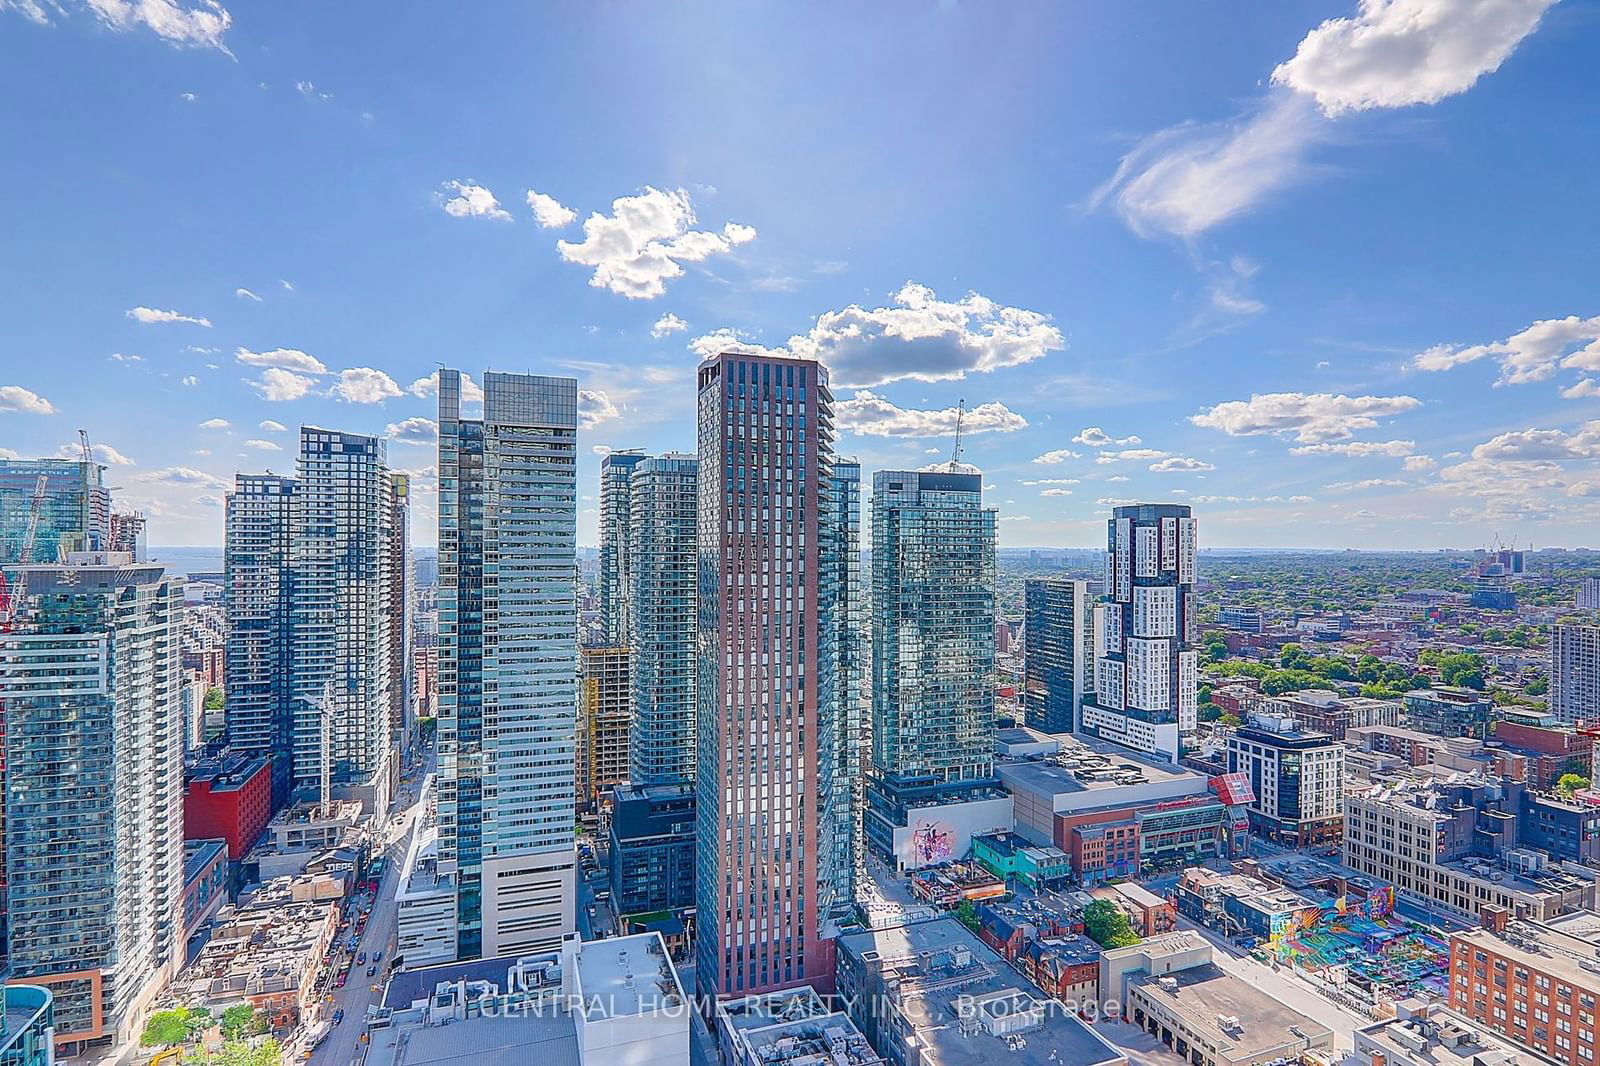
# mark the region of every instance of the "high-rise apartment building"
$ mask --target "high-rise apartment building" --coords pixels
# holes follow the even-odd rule
[[[147,562],[148,558],[146,536],[147,518],[142,512],[114,512],[110,515],[109,532],[106,544],[107,550],[128,553],[135,562]]]
[[[616,647],[627,643],[631,629],[629,610],[633,579],[632,523],[633,517],[631,474],[648,457],[636,450],[610,452],[601,458],[599,531],[600,539],[600,587],[601,623],[605,642]]]
[[[27,567],[27,589],[8,631],[0,633],[0,704],[4,717],[6,942],[12,975],[52,991],[57,1041],[64,1051],[130,1038],[139,1013],[158,996],[184,957],[180,922],[184,867],[183,838],[181,668],[182,585],[156,565],[135,563],[127,553],[70,554],[64,562]]]
[[[1051,578],[1029,578],[1024,585],[1024,680],[1022,698],[1025,723],[1038,730],[1052,734],[1078,731],[1082,704],[1091,693],[1094,664],[1093,610],[1087,581]]]
[[[622,647],[586,646],[580,649],[581,673],[577,735],[577,809],[582,812],[593,812],[609,801],[615,786],[627,782],[630,732],[629,649]]]
[[[1581,610],[1600,610],[1600,576],[1583,577],[1575,596],[1575,606]]]
[[[21,550],[38,503],[30,562],[55,562],[66,552],[105,549],[110,535],[111,495],[103,483],[103,469],[99,464],[80,460],[56,459],[22,460],[0,459],[0,564],[19,562]]]
[[[239,474],[225,504],[225,707],[228,743],[235,751],[266,756],[272,760],[273,807],[283,807],[292,793],[295,713],[292,678],[292,577],[289,563],[295,520],[295,480],[270,474]]]
[[[390,472],[390,517],[385,529],[387,632],[389,671],[389,728],[401,750],[409,749],[409,738],[414,722],[411,681],[412,677],[409,633],[412,622],[410,605],[409,522],[411,499],[410,474]]]
[[[640,459],[631,465],[629,543],[631,589],[627,641],[631,659],[632,732],[629,743],[629,780],[636,786],[692,782],[695,774],[696,654],[698,563],[698,460],[690,455],[668,454]],[[602,484],[606,483],[607,469],[602,465]],[[602,588],[608,580],[602,567]]]
[[[825,664],[819,688],[822,707],[828,712],[820,718],[819,747],[825,753],[820,764],[819,791],[824,800],[820,817],[827,828],[821,835],[831,848],[821,859],[832,889],[831,913],[841,915],[853,905],[857,870],[862,866],[865,846],[866,766],[870,744],[870,709],[867,697],[867,642],[860,570],[861,468],[855,459],[835,457],[826,485],[828,500],[821,542],[823,578],[819,586],[821,626],[825,635],[824,650],[833,649]]]
[[[438,775],[439,873],[454,883],[458,927],[457,956],[467,958],[551,950],[575,927],[574,748],[578,669],[576,579],[576,483],[577,387],[575,379],[499,373],[485,374],[483,418],[462,419],[460,372],[444,369],[439,376],[439,520]]]
[[[832,745],[840,701],[824,702],[837,680],[830,626],[838,624],[837,595],[823,593],[838,575],[838,534],[830,531],[833,465],[833,404],[824,367],[808,360],[724,352],[698,368],[699,544],[697,727],[697,973],[703,995],[741,995],[806,983],[832,986],[832,958],[821,933],[840,887],[833,868],[835,823],[821,814],[830,804],[818,766]]]
[[[1550,676],[1551,712],[1560,723],[1573,724],[1600,719],[1600,626],[1564,624],[1553,627],[1551,641],[1551,671]]]
[[[293,773],[296,786],[319,788],[324,758],[330,763],[332,784],[364,799],[377,810],[386,810],[396,769],[390,725],[391,637],[393,488],[382,438],[306,426],[300,432],[294,527],[290,545],[291,597],[291,664],[294,723]]]
[[[867,848],[887,859],[894,854],[894,829],[906,826],[909,808],[972,798],[975,793],[999,787],[994,774],[995,726],[995,509],[982,506],[982,474],[971,466],[952,462],[916,471],[878,471],[873,476],[871,573],[872,743],[865,816]]]
[[[1116,507],[1108,524],[1106,588],[1109,601],[1094,608],[1095,662],[1092,699],[1082,706],[1080,731],[1176,762],[1181,752],[1181,736],[1197,729],[1198,661],[1192,645],[1198,634],[1194,592],[1196,557],[1196,525],[1188,505],[1140,504]]]

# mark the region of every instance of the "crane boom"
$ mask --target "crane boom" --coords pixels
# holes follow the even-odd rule
[[[41,474],[37,478],[31,501],[28,520],[18,553],[18,570],[13,583],[7,584],[4,575],[0,572],[0,623],[8,629],[16,610],[27,597],[27,575],[26,566],[31,563],[48,486],[48,475]]]

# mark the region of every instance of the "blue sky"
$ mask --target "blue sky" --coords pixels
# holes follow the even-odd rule
[[[390,435],[394,466],[432,473],[430,373],[437,366],[576,374],[585,393],[580,541],[592,543],[599,453],[606,448],[691,449],[695,353],[734,343],[818,354],[833,366],[846,451],[872,469],[948,458],[956,404],[969,408],[965,458],[985,469],[1006,545],[1093,545],[1113,500],[1192,501],[1208,546],[1417,547],[1600,543],[1600,226],[1597,205],[1600,5],[1574,0],[1416,0],[1190,4],[582,5],[0,0],[0,175],[8,190],[0,248],[0,449],[53,455],[87,427],[124,502],[147,510],[154,544],[220,543],[222,495],[236,470],[292,469],[293,429],[302,422]],[[423,497],[414,539],[432,544],[434,513]]]

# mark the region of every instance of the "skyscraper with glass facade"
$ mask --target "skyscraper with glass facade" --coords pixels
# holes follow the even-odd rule
[[[982,505],[982,474],[966,464],[948,463],[918,471],[877,471],[872,480],[872,753],[867,785],[866,840],[870,850],[887,858],[894,854],[894,830],[905,826],[909,808],[972,798],[998,786],[994,773],[995,717],[995,510]]]
[[[1196,556],[1196,524],[1188,505],[1140,504],[1116,507],[1108,524],[1106,586],[1108,601],[1094,607],[1095,661],[1092,699],[1081,706],[1081,732],[1176,762],[1183,751],[1181,737],[1197,728],[1198,660],[1192,643],[1199,634],[1194,595]]]
[[[576,511],[577,382],[573,379],[498,373],[485,374],[483,418],[462,418],[461,373],[447,369],[439,373],[439,591],[438,769],[439,872],[454,881],[458,926],[457,954],[461,959],[550,950],[575,928],[574,745],[577,694]]]
[[[819,762],[829,755],[826,720],[838,707],[823,707],[833,652],[820,592],[839,566],[824,550],[833,466],[833,411],[825,369],[814,361],[726,352],[702,362],[698,372],[699,484],[699,544],[697,728],[697,972],[702,995],[743,995],[805,983],[832,988],[832,958],[822,933],[838,887],[828,883],[837,826],[826,821]]]
[[[631,465],[629,551],[631,559],[630,626],[626,639],[631,655],[632,728],[629,745],[629,781],[638,786],[692,782],[695,775],[696,661],[698,460],[692,456],[670,454],[640,459]]]
[[[1091,694],[1094,654],[1092,611],[1087,581],[1055,578],[1029,578],[1024,585],[1024,662],[1023,705],[1025,724],[1050,734],[1077,732],[1082,702]]]
[[[632,472],[648,458],[638,450],[609,452],[602,457],[600,471],[600,581],[601,621],[605,644],[616,646],[626,645],[631,631],[629,606],[633,590],[633,535]]]
[[[98,463],[65,459],[12,460],[0,458],[0,565],[18,562],[33,511],[34,497],[42,476],[45,480],[31,557],[31,562],[56,562],[63,552],[101,549],[108,545],[111,517],[111,492],[103,485],[103,469]]]
[[[287,803],[292,790],[295,711],[293,699],[290,548],[295,526],[295,480],[270,474],[239,474],[225,504],[225,711],[229,746],[239,751],[271,757],[274,808]]]
[[[333,784],[386,810],[395,772],[394,741],[390,726],[391,644],[390,638],[392,486],[383,439],[308,426],[301,428],[294,523],[290,546],[292,699],[294,715],[293,774],[297,787],[319,788],[324,756],[331,762]],[[329,751],[323,752],[325,714],[329,719]]]
[[[864,772],[869,741],[868,712],[864,682],[866,671],[863,600],[860,573],[861,466],[853,459],[835,458],[825,486],[828,491],[823,530],[819,533],[822,573],[819,583],[819,624],[826,653],[819,682],[819,789],[823,875],[830,891],[823,897],[830,917],[842,917],[853,907],[857,874],[863,859]]]
[[[134,563],[123,553],[82,553],[61,562],[27,568],[27,592],[8,631],[0,634],[0,704],[4,717],[6,924],[10,977],[45,986],[53,994],[56,1035],[66,1051],[130,1038],[141,1011],[159,995],[184,958],[180,922],[184,867],[183,843],[181,669],[182,585],[156,565]]]

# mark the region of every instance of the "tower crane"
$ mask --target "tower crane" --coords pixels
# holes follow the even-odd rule
[[[962,449],[962,438],[964,422],[964,397],[958,400],[958,413],[951,459],[949,465],[950,472],[955,472],[960,460]]]

